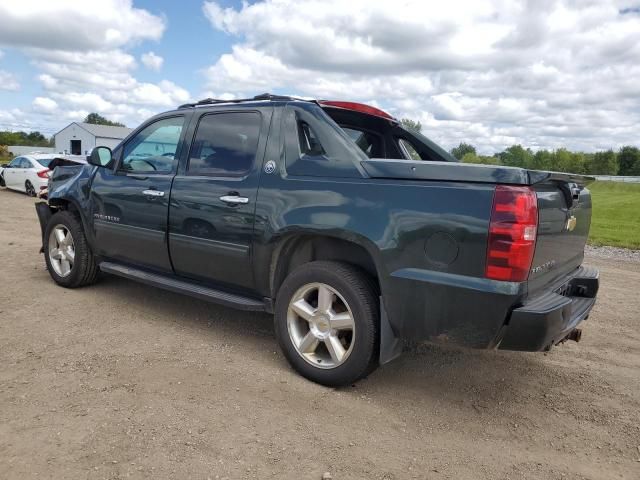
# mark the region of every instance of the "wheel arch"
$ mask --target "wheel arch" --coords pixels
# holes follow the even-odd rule
[[[86,238],[91,248],[94,249],[94,239],[92,230],[89,228],[89,224],[83,213],[83,211],[77,201],[72,198],[64,197],[54,197],[48,199],[47,205],[52,215],[58,211],[68,211],[79,218]],[[46,222],[43,226],[41,220],[41,227],[44,235],[44,229],[46,229]],[[39,216],[40,218],[40,211]]]
[[[330,234],[314,232],[292,232],[280,238],[272,252],[269,274],[269,287],[271,297],[275,299],[278,291],[287,275],[297,267],[306,263],[317,260],[328,260],[344,262],[360,268],[370,277],[376,288],[376,293],[380,296],[381,288],[380,282],[381,276],[381,269],[377,260],[377,247],[365,239],[352,235]]]

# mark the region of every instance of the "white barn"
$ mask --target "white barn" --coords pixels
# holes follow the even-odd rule
[[[77,155],[88,155],[95,146],[106,146],[112,149],[133,130],[131,128],[100,125],[78,122],[73,122],[63,129],[54,135],[56,152]]]

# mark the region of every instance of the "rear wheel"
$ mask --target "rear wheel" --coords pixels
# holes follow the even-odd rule
[[[27,195],[31,197],[35,197],[36,196],[36,192],[34,187],[30,181],[28,179],[25,183],[25,191]]]
[[[80,287],[95,282],[98,274],[98,268],[93,255],[86,240],[81,223],[77,217],[68,211],[60,211],[53,215],[49,221],[45,233],[44,253],[48,271],[55,282],[63,287],[72,288]]]
[[[379,312],[377,298],[368,277],[358,269],[348,264],[328,261],[316,261],[304,265],[293,271],[285,280],[277,295],[275,316],[276,334],[281,347],[290,364],[302,375],[315,382],[331,386],[341,386],[350,384],[365,376],[377,366]]]

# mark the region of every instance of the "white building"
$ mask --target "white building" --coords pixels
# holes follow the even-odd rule
[[[65,153],[75,155],[88,155],[95,146],[106,146],[112,149],[133,130],[128,128],[93,124],[78,122],[74,122],[69,125],[54,135],[55,143],[55,151],[59,153]]]

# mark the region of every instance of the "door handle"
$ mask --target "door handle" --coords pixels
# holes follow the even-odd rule
[[[236,195],[227,195],[219,197],[223,202],[231,204],[246,204],[250,201],[247,197],[243,197]]]
[[[145,196],[154,197],[163,197],[165,193],[164,191],[160,191],[152,189],[147,189],[142,192]]]

